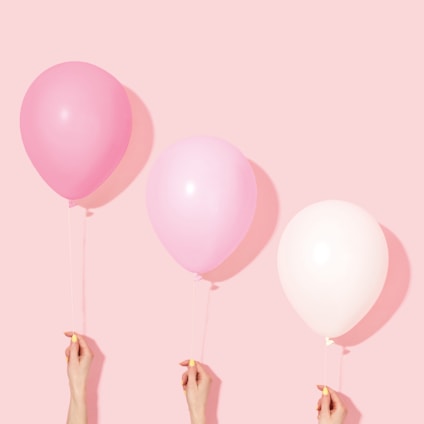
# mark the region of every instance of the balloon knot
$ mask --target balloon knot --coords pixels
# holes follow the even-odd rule
[[[197,273],[196,273],[194,277],[194,281],[199,281],[203,279],[203,277]]]
[[[326,346],[330,346],[330,345],[334,344],[334,341],[328,337],[325,337],[325,342]]]

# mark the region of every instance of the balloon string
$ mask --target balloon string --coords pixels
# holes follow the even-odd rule
[[[72,247],[71,216],[71,209],[72,208],[68,207],[68,242],[69,264],[69,287],[70,291],[71,309],[71,316],[72,332],[75,333],[75,313],[74,298],[73,275],[73,262]]]
[[[195,279],[193,280],[192,291],[192,298],[191,319],[191,332],[190,353],[190,359],[193,359],[194,349],[195,327],[195,316],[196,296],[196,284],[197,280]]]
[[[82,283],[81,303],[82,317],[82,334],[86,334],[87,323],[85,322],[87,321],[86,316],[87,316],[86,311],[86,268],[87,234],[87,226],[88,218],[91,214],[87,208],[84,218],[83,230],[82,249],[82,271],[81,275]]]
[[[325,347],[324,362],[324,373],[323,380],[324,386],[327,386],[327,382],[328,366],[328,347],[327,343]]]
[[[323,380],[324,382],[324,386],[327,386],[328,370],[328,352],[329,346],[333,344],[334,342],[333,340],[328,337],[325,337],[325,345],[324,364],[324,376]]]

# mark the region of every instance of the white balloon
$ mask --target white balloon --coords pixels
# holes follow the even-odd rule
[[[382,291],[386,278],[388,266],[388,248],[384,234],[380,226],[370,214],[358,206],[348,202],[335,200],[328,200],[313,204],[300,211],[288,224],[281,237],[278,253],[278,268],[282,287],[289,301],[300,316],[315,332],[326,337],[338,337],[353,328],[368,312],[374,304]]]

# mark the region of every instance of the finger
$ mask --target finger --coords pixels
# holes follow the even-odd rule
[[[189,360],[188,359],[181,362],[180,363],[181,366],[188,366],[189,364]]]
[[[335,408],[338,406],[340,407],[341,405],[343,408],[343,403],[340,397],[336,391],[330,387],[328,386],[326,386],[329,393],[331,397],[331,402]],[[324,386],[322,385],[317,385],[317,388],[322,391],[324,388]]]
[[[90,360],[93,356],[93,354],[86,341],[85,338],[80,335],[78,335],[78,339],[80,351],[79,353],[82,358],[90,358]]]
[[[325,388],[323,387],[327,387],[327,389],[330,394],[334,393],[337,394],[337,392],[335,390],[328,386],[322,385],[316,385],[317,389],[321,391]]]
[[[65,333],[64,331],[64,335],[67,337],[72,338],[72,336],[74,333],[70,331],[66,331]],[[67,356],[69,360],[69,347],[68,348],[68,352]],[[72,342],[70,339],[70,345],[68,346],[70,346]]]
[[[196,362],[197,371],[200,375],[204,376],[208,375],[207,374],[204,368],[201,364],[202,363]]]
[[[321,404],[320,411],[320,416],[328,417],[330,416],[331,396],[330,396],[328,388],[325,386],[323,386],[322,393],[321,401],[320,406]]]
[[[210,383],[212,380],[210,376],[206,371],[204,367],[198,362],[196,363],[197,371],[197,379],[199,383]]]
[[[341,399],[336,391],[328,387],[328,390],[331,398],[332,408],[336,409],[344,406],[342,402]]]
[[[188,373],[186,372],[185,371],[182,375],[181,379],[181,383],[183,387],[184,391],[185,390],[187,385],[188,379]]]
[[[189,365],[192,364],[194,365],[189,366],[187,372],[188,380],[187,385],[188,387],[192,386],[191,387],[197,386],[197,375],[198,377],[197,367],[196,363],[193,361],[191,359]]]
[[[78,338],[74,333],[71,337],[71,343],[68,349],[69,349],[69,361],[72,362],[79,362],[79,352],[80,348],[78,340]]]
[[[74,332],[73,332],[68,331],[64,333],[66,336],[71,338],[70,343],[74,342],[78,340],[78,334]]]

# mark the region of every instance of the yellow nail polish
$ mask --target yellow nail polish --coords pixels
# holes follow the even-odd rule
[[[189,367],[193,367],[195,365],[195,361],[192,359],[190,359],[189,362]]]
[[[78,339],[76,334],[73,334],[71,340],[73,343],[76,343]]]
[[[325,385],[322,391],[322,393],[324,396],[329,394],[329,393],[328,389]]]

